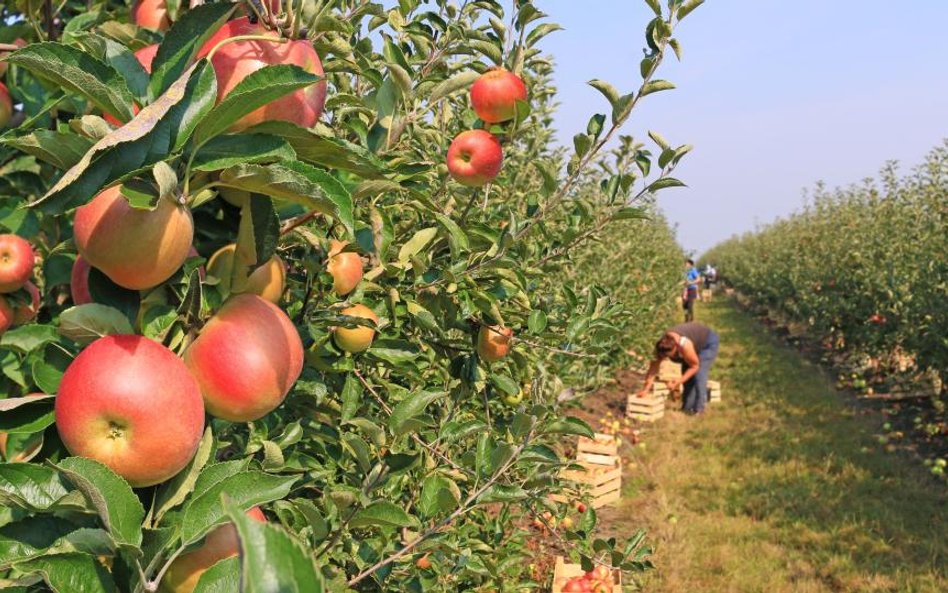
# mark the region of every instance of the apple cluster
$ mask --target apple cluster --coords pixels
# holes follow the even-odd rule
[[[600,565],[596,567],[592,570],[580,576],[570,578],[563,583],[561,590],[565,593],[611,593],[614,589],[614,583],[612,573],[608,567]]]
[[[2,234],[0,238],[0,335],[13,326],[26,323],[34,318],[38,312],[40,304],[40,294],[35,284],[30,281],[35,263],[35,256],[31,245],[24,238],[11,234]]]
[[[466,130],[457,135],[452,142],[447,153],[447,166],[450,174],[458,183],[470,187],[481,187],[492,181],[500,172],[503,161],[503,151],[499,140],[489,131],[482,129]],[[470,96],[472,106],[475,112],[482,121],[489,125],[500,123],[514,119],[517,111],[517,102],[527,101],[527,90],[523,81],[515,74],[503,68],[495,68],[481,75],[472,85]]]

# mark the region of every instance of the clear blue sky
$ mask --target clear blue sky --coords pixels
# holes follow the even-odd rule
[[[874,175],[887,159],[897,159],[907,171],[948,133],[948,0],[709,0],[683,22],[677,33],[684,50],[682,63],[669,62],[659,75],[677,84],[677,89],[648,97],[625,132],[647,140],[645,130],[656,129],[674,144],[690,143],[696,147],[676,172],[689,188],[664,190],[659,204],[678,228],[679,242],[697,255],[721,240],[798,209],[803,204],[802,191],[822,179],[832,186],[849,184]],[[625,93],[637,87],[644,27],[651,13],[642,0],[548,0],[537,4],[566,29],[548,36],[541,47],[557,61],[556,78],[561,105],[556,120],[561,142],[571,145],[573,134],[584,129],[592,109],[608,112],[603,98],[584,83],[592,78],[605,78]]]

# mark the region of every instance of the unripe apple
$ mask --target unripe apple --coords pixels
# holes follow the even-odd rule
[[[347,246],[347,242],[333,240],[330,244],[329,259],[327,266],[327,270],[333,278],[333,288],[338,296],[343,297],[353,291],[363,278],[363,266],[362,261],[358,254],[353,252],[344,252],[343,249]]]
[[[244,268],[242,280],[237,285],[243,284],[239,290],[234,290],[234,271],[236,248],[236,244],[230,244],[220,249],[214,253],[208,262],[208,273],[219,279],[221,288],[228,293],[233,292],[256,294],[275,304],[279,303],[285,288],[285,266],[280,256],[274,255],[264,264],[251,272],[248,277]]]
[[[158,31],[165,31],[169,29],[171,25],[169,18],[165,0],[137,0],[132,7],[130,16],[133,23],[141,27]]]
[[[524,391],[522,388],[517,394],[513,395],[506,394],[503,399],[505,403],[509,405],[514,406],[518,405],[523,400],[524,396]]]
[[[198,384],[180,358],[163,346],[141,335],[103,336],[85,348],[65,370],[55,402],[55,421],[61,440],[71,454],[90,458],[105,464],[135,487],[145,487],[165,481],[184,468],[196,452],[204,430],[204,408]]]
[[[152,64],[157,52],[159,44],[152,44],[134,52],[134,55],[139,61],[146,73],[151,74],[152,70]],[[102,116],[107,122],[115,126],[123,126],[122,122],[110,114],[106,113]],[[137,104],[133,104],[133,115],[137,115],[141,108]]]
[[[118,186],[113,186],[100,193],[89,203],[77,209],[74,224],[75,243],[81,256],[120,286],[134,290],[142,290],[156,286],[171,277],[184,263],[192,246],[194,226],[190,210],[167,197],[160,199],[154,210],[134,209],[121,194]]]
[[[75,305],[89,304],[93,302],[89,288],[89,275],[91,268],[89,264],[81,255],[77,255],[76,259],[73,265],[70,278],[70,291],[72,300]]]
[[[487,123],[500,123],[514,118],[516,114],[516,102],[527,100],[527,89],[523,82],[518,76],[503,68],[495,68],[481,75],[474,83],[471,88],[471,102],[474,109],[480,119]]]
[[[206,537],[202,546],[194,550],[183,554],[174,560],[160,583],[160,590],[164,593],[192,593],[196,586],[202,574],[209,568],[220,561],[238,555],[240,549],[238,537],[235,526],[230,522],[215,528]],[[266,523],[266,518],[259,507],[254,507],[245,512],[248,517],[261,523]]]
[[[35,259],[34,253],[31,245],[24,238],[11,234],[1,234],[0,239],[0,293],[10,293],[18,290],[24,286],[32,275]]]
[[[14,312],[14,325],[22,325],[34,319],[38,313],[41,299],[39,291],[35,284],[31,282],[27,282],[24,287],[30,297],[30,304],[15,307]]]
[[[494,362],[502,359],[509,353],[513,332],[512,328],[504,328],[497,326],[492,326],[482,325],[478,333],[477,352],[481,359],[488,362]]]
[[[216,417],[233,422],[246,422],[261,418],[280,405],[302,371],[303,361],[302,341],[288,316],[274,304],[256,295],[242,294],[231,297],[202,329],[198,337],[184,352],[185,363],[199,383],[208,413]]]
[[[16,316],[15,310],[1,294],[0,297],[0,336],[8,329],[13,326]]]
[[[0,61],[0,77],[5,76],[9,64],[5,61]],[[24,39],[20,38],[16,38],[11,44],[15,45],[20,48],[24,47],[28,44]],[[7,57],[10,52],[4,51],[0,53],[0,60]]]
[[[454,138],[447,153],[447,166],[450,174],[455,180],[463,185],[471,187],[480,187],[493,180],[500,172],[503,160],[503,152],[500,144],[496,137],[484,130],[475,129],[463,132]]]
[[[282,43],[259,40],[245,40],[221,45],[211,58],[218,84],[218,101],[222,100],[248,75],[266,66],[284,64],[298,65],[308,72],[323,77],[324,73],[320,59],[309,40],[294,40]],[[243,117],[231,127],[231,131],[237,131],[265,121],[277,120],[288,121],[305,128],[313,127],[322,113],[328,85],[324,79],[317,83],[293,92],[263,106]],[[253,35],[271,37],[279,40],[279,35],[258,23],[251,23],[247,17],[242,17],[226,23],[199,51],[197,59],[204,57],[223,40],[238,36]]]
[[[345,352],[356,353],[367,350],[371,345],[375,335],[375,328],[364,326],[359,326],[354,328],[337,327],[333,329],[334,340],[337,346]],[[379,319],[373,310],[361,303],[342,310],[340,314],[349,316],[372,320],[374,324],[378,324]]]
[[[8,89],[4,83],[0,82],[0,128],[6,127],[12,118],[13,110],[13,106],[12,99],[9,93]]]

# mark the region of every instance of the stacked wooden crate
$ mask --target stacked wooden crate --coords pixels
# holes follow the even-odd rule
[[[552,593],[562,593],[565,585],[570,579],[583,576],[585,572],[580,564],[567,563],[563,557],[557,557],[555,561],[552,586]],[[612,593],[622,593],[621,574],[619,571],[612,571],[613,575],[613,582]]]
[[[711,289],[703,289],[701,293],[701,298],[703,301],[710,302],[712,299],[713,293]]]
[[[574,465],[582,466],[582,469],[566,469],[561,472],[561,477],[565,480],[575,483],[578,493],[590,495],[590,503],[593,508],[598,508],[619,500],[621,491],[621,460],[618,454],[618,442],[615,436],[606,434],[596,433],[594,439],[580,437],[577,447],[577,458]],[[568,502],[567,498],[560,496],[554,496],[554,500],[561,502]]]
[[[661,391],[644,397],[638,397],[635,393],[628,395],[626,413],[627,417],[646,422],[653,422],[663,418],[665,409],[665,400],[667,392],[667,387],[663,395]]]
[[[716,381],[709,380],[708,382],[709,402],[721,402],[721,386],[720,382]]]

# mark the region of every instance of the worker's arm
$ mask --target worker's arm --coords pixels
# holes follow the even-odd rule
[[[700,368],[700,360],[691,340],[684,340],[679,346],[679,352],[684,362],[687,369],[679,379],[670,381],[667,383],[669,390],[675,390],[696,375]]]
[[[650,363],[644,382],[642,389],[636,394],[639,397],[643,397],[647,395],[651,389],[658,371],[660,363],[657,359],[650,362]]]

